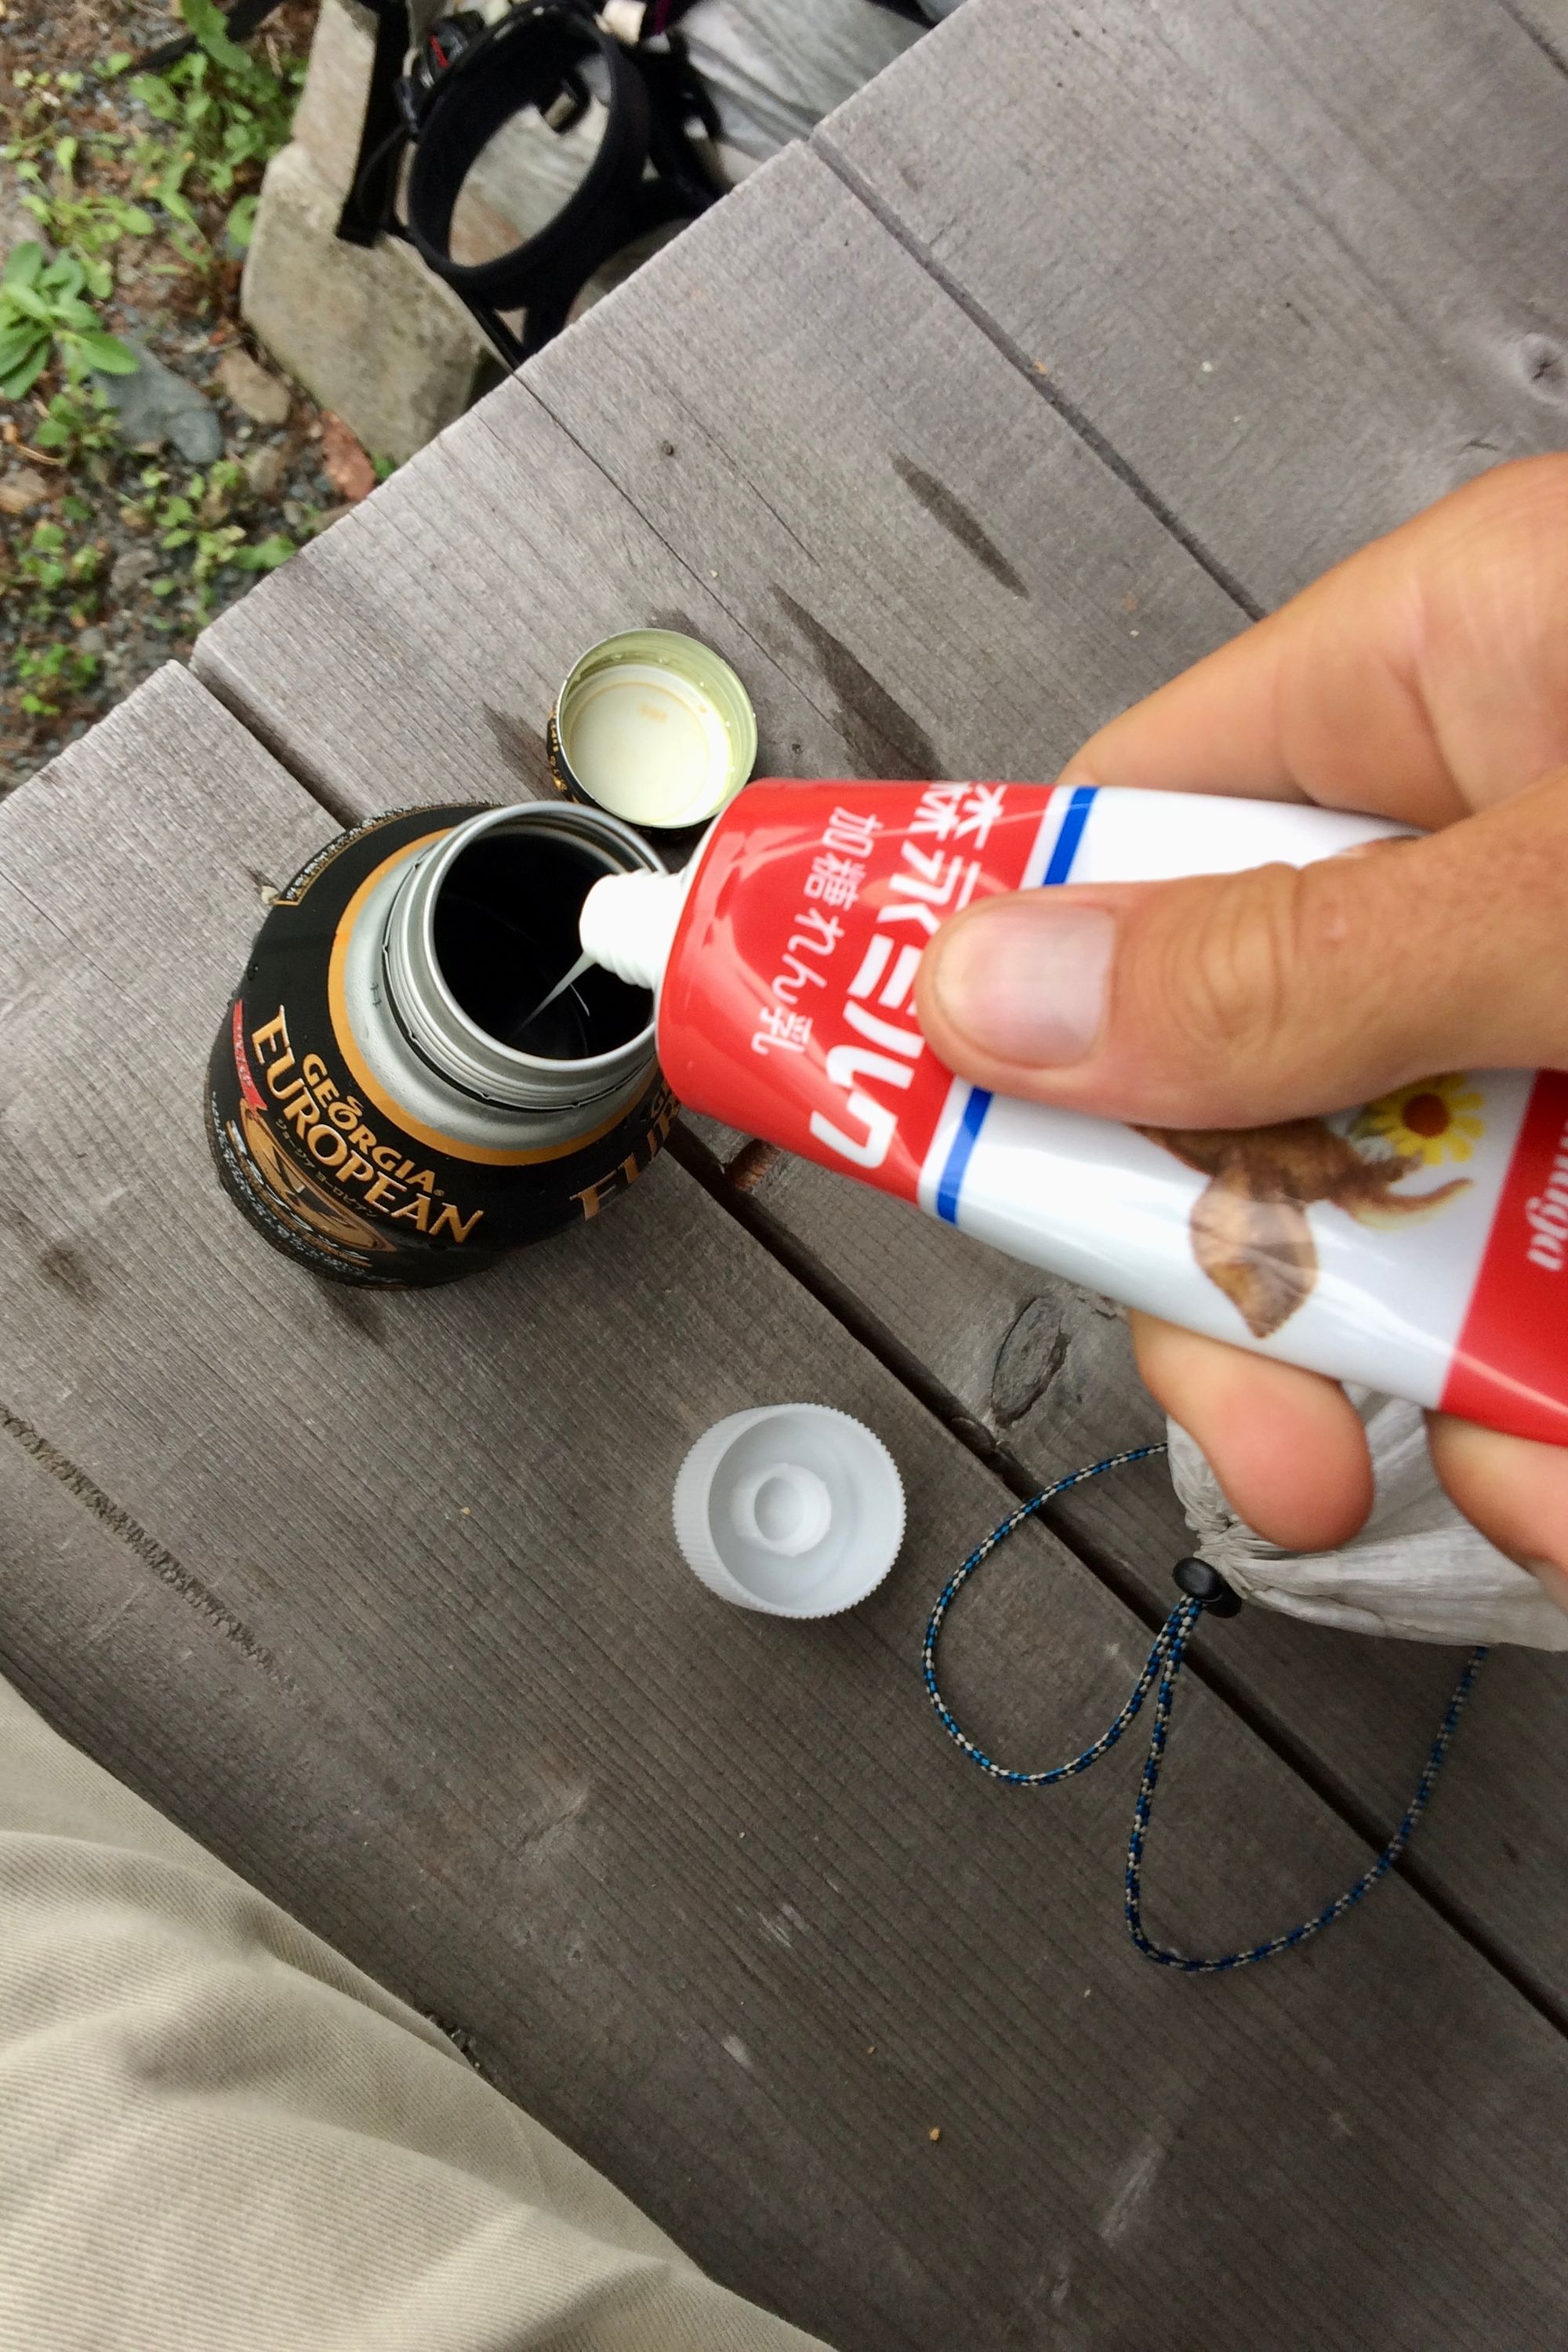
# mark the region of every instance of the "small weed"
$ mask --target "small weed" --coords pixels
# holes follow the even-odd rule
[[[125,235],[144,238],[154,236],[157,225],[150,212],[109,185],[78,184],[77,166],[83,151],[77,136],[62,136],[54,142],[50,153],[53,169],[46,187],[37,159],[18,162],[18,176],[34,184],[21,200],[52,242],[81,263],[91,293],[100,300],[109,298],[113,277],[105,257]],[[89,155],[100,162],[112,152],[112,142],[101,138],[89,142]]]
[[[180,14],[199,46],[162,74],[139,74],[126,87],[168,135],[144,138],[132,152],[132,175],[140,192],[157,203],[174,225],[170,240],[186,261],[205,260],[209,254],[192,198],[231,199],[226,225],[237,244],[247,244],[256,207],[250,189],[267,161],[286,142],[304,76],[303,63],[287,64],[276,77],[232,40],[215,0],[180,0]]]
[[[63,606],[75,627],[84,625],[97,608],[99,584],[104,566],[104,551],[91,541],[70,546],[63,525],[51,520],[36,522],[27,540],[0,569],[0,592],[15,601],[26,618],[35,623],[54,619]]]
[[[222,205],[232,241],[242,248],[250,239],[261,168],[288,138],[305,73],[303,61],[286,62],[276,75],[232,40],[215,0],[180,0],[179,13],[198,47],[163,72],[132,75],[121,85],[144,118],[131,132],[91,129],[81,136],[58,134],[62,101],[78,96],[86,78],[79,73],[34,73],[23,68],[10,79],[25,100],[16,133],[0,152],[23,183],[23,202],[51,242],[81,266],[90,295],[106,300],[113,280],[109,257],[125,236],[142,239],[163,234],[186,266],[206,268],[214,257],[197,206]],[[96,72],[100,83],[120,79],[132,61],[122,50],[102,60]]]
[[[132,371],[135,360],[113,333],[115,296],[177,321],[187,352],[186,326],[206,333],[233,317],[239,272],[228,257],[248,242],[263,167],[288,137],[305,68],[293,60],[275,72],[235,44],[215,0],[176,0],[197,48],[160,74],[137,72],[129,47],[100,58],[89,71],[0,72],[0,171],[14,176],[37,236],[13,254],[0,283],[0,398],[26,402],[5,431],[7,448],[51,464],[51,503],[0,534],[0,595],[6,606],[12,709],[23,714],[19,737],[5,739],[5,771],[21,768],[69,722],[89,720],[165,648],[174,652],[253,576],[283,562],[320,525],[316,511],[291,504],[289,530],[273,528],[274,504],[229,457],[194,472],[174,457],[151,465],[124,447],[101,378]],[[132,565],[119,596],[110,591],[110,567],[132,531],[153,556],[149,581]],[[111,630],[119,651],[108,664],[75,642],[90,623]],[[149,299],[149,280],[173,280]]]
[[[240,196],[231,208],[227,216],[226,232],[231,244],[243,251],[247,251],[251,242],[259,199],[258,193],[252,192]]]
[[[210,585],[216,574],[226,569],[247,572],[273,569],[296,551],[294,540],[281,533],[271,533],[255,541],[247,541],[246,521],[235,514],[248,503],[248,489],[243,467],[234,460],[218,460],[206,473],[194,472],[181,488],[172,488],[168,470],[154,465],[142,469],[140,497],[122,501],[124,516],[135,529],[156,533],[160,547],[172,555],[188,551],[186,577],[191,594],[191,608],[200,621],[211,616]],[[171,573],[149,582],[149,593],[161,599],[170,597],[182,583]]]
[[[31,436],[38,449],[57,453],[66,467],[75,467],[87,458],[110,452],[119,446],[113,411],[101,391],[94,385],[69,385],[49,399],[43,420]]]
[[[16,656],[16,674],[21,686],[20,707],[29,717],[58,718],[65,703],[91,685],[100,668],[97,656],[84,653],[68,641],[57,641],[39,651],[23,649]]]
[[[81,264],[89,295],[106,300],[112,288],[112,271],[107,257],[123,236],[152,236],[157,226],[151,215],[123,194],[129,136],[90,125],[80,133],[60,133],[61,100],[76,97],[85,78],[79,74],[35,74],[23,69],[11,78],[25,100],[0,159],[11,163],[22,188],[21,201],[48,241]]]

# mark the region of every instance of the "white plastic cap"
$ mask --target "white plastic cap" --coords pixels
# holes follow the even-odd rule
[[[722,1599],[766,1613],[809,1619],[846,1611],[867,1597],[886,1578],[902,1541],[906,1511],[901,1479],[887,1446],[861,1423],[830,1407],[801,1403],[753,1409],[730,1416],[711,1427],[690,1450],[677,1477],[673,1500],[675,1533],[682,1553],[697,1576]]]
[[[658,987],[672,947],[692,867],[675,873],[635,872],[605,876],[589,889],[580,910],[579,931],[582,947],[594,962],[632,985],[655,990]]]

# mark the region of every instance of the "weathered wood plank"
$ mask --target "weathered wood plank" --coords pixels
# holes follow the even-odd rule
[[[752,1208],[773,1218],[930,1369],[954,1401],[1041,1484],[1113,1452],[1163,1435],[1162,1419],[1137,1381],[1122,1318],[1097,1300],[794,1158],[779,1156],[750,1192]],[[1568,1669],[1559,1656],[1503,1650],[1490,1662],[1418,1844],[1416,1873],[1561,2012],[1568,2007],[1568,1966],[1563,1958],[1564,1834],[1552,1761],[1568,1729]],[[1344,1635],[1252,1608],[1215,1633],[1214,1671],[1342,1801],[1389,1832],[1401,1815],[1458,1670],[1459,1654],[1445,1648]],[[1053,1506],[1055,1522],[1160,1611],[1172,1603],[1171,1569],[1192,1541],[1163,1466],[1121,1472]]]
[[[1091,726],[1232,633],[1242,614],[821,164],[799,148],[769,165],[517,380],[502,386],[360,509],[224,616],[198,643],[196,670],[304,775],[361,808],[381,808],[417,764],[447,793],[501,797],[519,789],[519,768],[497,751],[486,709],[499,706],[528,788],[543,774],[538,745],[552,695],[572,657],[605,629],[671,611],[737,662],[761,707],[763,773],[1048,773]]]
[[[302,557],[225,617],[197,652],[213,681],[335,802],[362,810],[412,795],[411,771],[434,772],[443,791],[506,796],[537,782],[500,762],[482,708],[544,632],[555,648],[506,711],[531,747],[555,676],[600,627],[647,617],[685,581],[709,583],[684,609],[777,704],[804,750],[773,764],[898,772],[913,721],[933,768],[1046,775],[1098,715],[1189,659],[1231,623],[1225,599],[1010,364],[811,156],[796,152],[771,167]],[[752,1196],[1042,1481],[1155,1429],[1116,1323],[1074,1292],[808,1166],[784,1160],[764,1173]],[[1247,1619],[1224,1644],[1241,1687],[1325,1778],[1375,1817],[1396,1819],[1434,1721],[1448,1662]],[[1489,1921],[1517,1965],[1568,2006],[1568,1948],[1550,1737],[1531,1744],[1485,1699],[1453,1770],[1470,1795],[1438,1804],[1420,1860],[1450,1903]],[[1152,1470],[1091,1490],[1061,1514],[1077,1538],[1163,1604],[1185,1530],[1163,1477]],[[1494,1823],[1527,1818],[1542,1827],[1542,1871],[1525,1874],[1504,1855]],[[1549,1665],[1532,1685],[1553,1724],[1565,1685]],[[1037,182],[1036,242],[1047,243],[1056,181]]]
[[[255,893],[321,835],[321,814],[190,679],[169,670],[0,811],[5,940],[0,1239],[9,1419],[0,1436],[0,1654],[35,1695],[171,1811],[406,1994],[473,2030],[501,2080],[645,2202],[716,2271],[857,2352],[935,2342],[1000,2347],[1121,2339],[1143,2326],[1152,2274],[1172,2337],[1222,2347],[1548,2342],[1562,2294],[1563,2042],[1403,1885],[1310,1958],[1205,1993],[1139,1963],[1120,1940],[1116,1893],[1128,1769],[1032,1807],[969,1771],[930,1726],[912,1666],[921,1620],[948,1562],[1004,1502],[997,1486],[676,1169],[665,1163],[595,1227],[453,1291],[364,1298],[321,1286],[267,1250],[236,1218],[207,1171],[197,1108],[209,1033],[257,914]],[[809,1632],[724,1611],[678,1566],[667,1530],[669,1477],[695,1430],[734,1404],[790,1392],[827,1397],[884,1430],[909,1479],[911,1535],[905,1561],[866,1611]],[[1359,1845],[1212,1697],[1194,1688],[1172,1777],[1158,1904],[1177,1934],[1223,1937],[1297,1908],[1356,1867]],[[1142,1645],[1132,1621],[1058,1545],[1030,1530],[953,1635],[953,1693],[1008,1743],[1057,1743],[1092,1717]]]
[[[798,150],[765,172],[515,383],[502,388],[350,519],[225,616],[197,646],[197,669],[335,805],[367,811],[405,795],[415,769],[446,791],[503,796],[541,783],[535,747],[555,677],[599,629],[660,612],[678,594],[752,683],[799,680],[761,761],[784,771],[1048,774],[1096,719],[1205,650],[1242,617],[1193,562],[816,159]],[[1021,1397],[1033,1341],[1078,1311],[1071,1293],[932,1231],[915,1244],[921,1276],[901,1296],[896,1214],[868,1200],[847,1208],[859,1279],[871,1306],[944,1377],[942,1326],[962,1323],[992,1366],[1012,1345],[1002,1391]],[[1123,1431],[1136,1394],[1121,1358],[1101,1353],[1105,1427]],[[1180,1521],[1152,1486],[1131,1508],[1135,1551],[1156,1524],[1167,1544]],[[497,760],[497,680],[509,691],[507,741],[529,748],[519,769]],[[830,1180],[799,1170],[791,1184],[845,1206]],[[987,1262],[994,1286],[984,1306],[968,1286]],[[813,271],[796,318],[786,295]]]
[[[1563,446],[1568,437],[1568,259],[1556,226],[1568,206],[1568,79],[1503,8],[1460,0],[1330,0],[1305,11],[1284,0],[974,1],[826,121],[816,143],[1100,438],[1221,568],[1266,605],[1500,457]]]
[[[541,733],[553,687],[575,652],[606,628],[658,616],[695,628],[736,661],[762,708],[764,772],[1049,773],[1091,725],[1239,625],[1238,612],[816,158],[797,150],[773,167],[558,346],[559,355],[498,392],[312,548],[226,614],[197,646],[197,670],[332,806],[363,813],[424,793],[500,798],[543,788]],[[931,1231],[915,1247],[920,1277],[902,1294],[896,1213],[868,1199],[848,1212],[855,1276],[873,1307],[945,1378],[942,1326],[973,1331],[975,1360],[1009,1352],[1003,1393],[1021,1396],[1032,1342],[1078,1311],[1072,1292]],[[1113,1541],[1140,1557],[1155,1531],[1167,1553],[1181,1526],[1167,1491],[1152,1482],[1110,1505]],[[1119,1355],[1079,1366],[1094,1419],[1119,1433],[1143,1404]],[[783,298],[805,267],[815,274],[796,320]],[[802,1169],[792,1184],[837,1201],[832,1181]],[[984,1301],[971,1287],[979,1265],[992,1267]]]
[[[540,740],[552,691],[576,650],[610,627],[658,616],[695,627],[737,663],[762,707],[763,770],[1048,773],[1097,719],[1215,643],[1242,615],[817,160],[796,150],[563,341],[549,364],[500,389],[327,536],[226,614],[197,646],[196,669],[332,806],[362,814],[423,793],[500,798],[545,788]],[[894,1209],[800,1167],[769,1182],[769,1206],[808,1235],[972,1410],[997,1379],[1017,1418],[1060,1321],[1085,1323],[1074,1293],[932,1228],[910,1244]],[[1179,1547],[1180,1519],[1166,1486],[1152,1478],[1093,1512],[1095,1539],[1132,1559]],[[1149,1412],[1107,1327],[1095,1351],[1074,1356],[1087,1402],[1081,1427],[1121,1433]],[[847,1223],[843,1251],[822,1247],[811,1201]],[[780,296],[804,265],[816,273],[796,322]],[[962,1329],[975,1378],[958,1377],[944,1351]]]
[[[969,348],[945,337],[887,250],[792,156],[696,239],[683,240],[595,322],[544,355],[526,380],[681,553],[712,548],[726,583],[784,529],[819,554],[830,611],[864,616],[894,586],[901,634],[856,645],[910,709],[923,692],[954,696],[952,718],[930,724],[945,772],[993,773],[991,761],[966,749],[964,691],[944,673],[940,647],[980,604],[987,575],[960,549],[924,546],[902,506],[873,498],[878,445],[905,447],[957,490],[976,528],[1020,562],[1041,562],[1024,607],[1003,596],[983,616],[1013,668],[1009,772],[1046,774],[1072,747],[1041,672],[1058,677],[1062,659],[1032,660],[1026,642],[1074,592],[1051,555],[1065,547],[1079,583],[1104,578],[1123,525],[1114,502],[1068,528],[1050,469],[1002,429],[1010,410]],[[1042,1482],[1158,1431],[1158,1420],[1134,1379],[1123,1326],[1100,1304],[808,1164],[780,1158],[751,1194]],[[1401,1811],[1451,1679],[1451,1661],[1249,1620],[1225,1646],[1238,1685],[1325,1778],[1390,1826]],[[1488,1923],[1518,1964],[1568,2009],[1562,1865],[1568,1857],[1550,1760],[1555,1742],[1516,1738],[1505,1709],[1488,1699],[1462,1749],[1466,1801],[1438,1807],[1420,1863],[1449,1902]],[[1147,1472],[1094,1488],[1063,1507],[1061,1523],[1164,1606],[1186,1531],[1165,1480]],[[676,408],[700,437],[704,486],[675,490],[654,436]],[[1538,1729],[1568,1715],[1568,1675],[1553,1662],[1516,1662],[1507,1673],[1536,1696]],[[1030,251],[1047,248],[1058,192],[1054,172],[1016,199],[1011,224]],[[1092,668],[1122,663],[1131,696],[1143,646],[1107,601]],[[1533,1822],[1546,1840],[1541,1870],[1522,1872],[1499,1843],[1498,1822]],[[994,42],[985,54],[994,93],[1032,89],[1012,20],[1009,69]],[[649,417],[619,413],[617,368],[657,394]],[[916,649],[927,682],[885,667],[898,640]],[[754,352],[768,351],[767,426],[758,430]],[[1309,529],[1300,495],[1284,518],[1298,537]],[[1293,415],[1279,423],[1280,466],[1290,435],[1308,425]],[[981,399],[995,409],[976,451],[973,430]],[[1420,463],[1438,464],[1442,446],[1415,440]],[[1290,248],[1324,242],[1304,224]],[[1169,630],[1156,636],[1163,661],[1174,652]],[[984,27],[988,0],[971,0]]]
[[[504,802],[549,793],[543,731],[553,697],[574,661],[592,642],[624,627],[654,624],[687,630],[717,647],[742,670],[757,709],[762,761],[782,772],[830,771],[842,753],[834,729],[719,603],[703,573],[673,556],[587,457],[534,404],[525,401],[503,442],[484,430],[484,403],[200,637],[195,670],[301,779],[342,814],[356,816],[425,800]]]
[[[909,1210],[908,1206],[785,1153],[768,1160],[748,1196],[876,1316],[986,1434],[1037,1474],[1041,1482],[1128,1446],[1163,1437],[1163,1421],[1136,1378],[1123,1319],[1116,1307]],[[1092,1549],[1136,1571],[1152,1565],[1156,1580],[1181,1555],[1185,1524],[1163,1471],[1109,1483],[1064,1508],[1068,1525],[1081,1523]]]
[[[499,440],[531,391],[688,562],[709,562],[719,594],[789,672],[836,712],[854,773],[1048,776],[1100,719],[1235,631],[1242,615],[1131,493],[811,152],[798,148],[775,161],[616,299],[478,413]]]
[[[1568,72],[1568,6],[1563,0],[1500,0],[1507,11],[1536,40],[1545,55],[1562,70]]]

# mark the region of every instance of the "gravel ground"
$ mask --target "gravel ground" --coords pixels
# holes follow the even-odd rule
[[[197,206],[213,257],[204,268],[184,264],[162,235],[123,237],[114,249],[115,288],[102,308],[107,328],[137,342],[212,405],[208,420],[197,422],[230,465],[213,488],[210,463],[198,467],[154,438],[51,459],[33,440],[58,377],[47,376],[0,415],[0,793],[26,777],[169,657],[185,655],[200,625],[251,585],[257,573],[225,563],[202,582],[194,544],[167,549],[165,504],[193,489],[198,525],[237,529],[236,546],[304,541],[373,485],[375,472],[345,427],[286,381],[244,331],[237,308],[240,257],[225,245],[226,205]],[[181,29],[173,10],[144,0],[82,0],[40,12],[27,0],[0,0],[0,139],[15,140],[42,127],[85,141],[96,131],[146,129],[150,119],[121,79],[93,69],[115,49],[140,55]],[[305,53],[315,0],[289,0],[251,48],[273,63]],[[18,206],[16,166],[0,160],[0,248],[38,233]],[[71,572],[52,586],[37,534],[39,524]],[[79,72],[81,89],[62,93],[25,78]],[[56,681],[23,675],[42,657],[60,663]],[[98,184],[113,184],[117,164],[96,166]],[[28,711],[22,698],[29,692],[53,708]]]

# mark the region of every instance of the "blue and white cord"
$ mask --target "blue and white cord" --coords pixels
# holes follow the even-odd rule
[[[1407,1849],[1428,1803],[1458,1720],[1488,1651],[1482,1644],[1468,1652],[1408,1806],[1392,1836],[1363,1875],[1313,1916],[1268,1939],[1229,1953],[1209,1958],[1186,1956],[1151,1939],[1142,1922],[1142,1874],[1153,1803],[1167,1742],[1175,1688],[1189,1642],[1200,1618],[1217,1601],[1235,1601],[1215,1571],[1215,1593],[1211,1599],[1184,1596],[1164,1622],[1126,1702],[1099,1738],[1070,1760],[1043,1770],[1023,1771],[997,1764],[960,1726],[941,1693],[935,1662],[937,1643],[953,1602],[980,1567],[1010,1535],[1060,1494],[1107,1472],[1166,1453],[1164,1444],[1155,1444],[1126,1450],[1063,1477],[1022,1505],[988,1535],[955,1572],[938,1599],[927,1625],[921,1658],[924,1685],[942,1727],[977,1767],[1009,1787],[1043,1789],[1086,1771],[1114,1747],[1141,1710],[1152,1688],[1156,1692],[1151,1734],[1129,1837],[1124,1884],[1124,1914],[1130,1937],[1140,1952],[1150,1960],[1188,1974],[1219,1974],[1254,1964],[1307,1942],[1362,1901]]]

